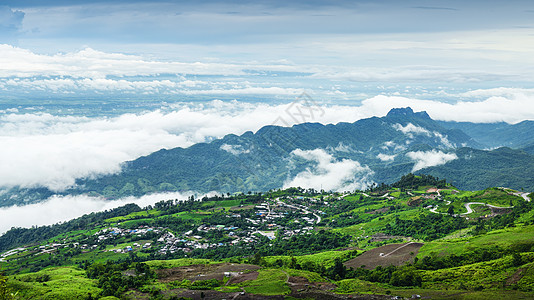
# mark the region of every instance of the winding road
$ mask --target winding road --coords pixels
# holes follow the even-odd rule
[[[480,202],[469,202],[464,205],[467,210],[467,212],[458,214],[461,215],[467,215],[473,213],[474,211],[471,207],[471,205],[483,205],[494,208],[501,209],[506,209],[513,208],[513,206],[503,207],[496,206]],[[438,207],[434,207],[434,208],[429,209],[430,212],[438,214],[449,214],[447,213],[443,213],[437,212]],[[446,205],[450,204],[450,200],[449,203]]]
[[[518,192],[519,196],[523,197],[525,201],[529,202],[532,200],[528,197],[529,193],[519,193]]]
[[[279,198],[276,198],[276,201],[280,204],[282,204],[289,207],[299,210],[301,210],[306,214],[310,213],[310,211],[307,210],[303,208],[293,205],[280,201]],[[320,216],[315,213],[311,212],[312,214],[313,215],[317,218],[316,224],[320,223],[322,219],[321,218]]]
[[[470,202],[463,205],[466,207],[467,211],[466,213],[461,213],[461,215],[464,215],[472,213],[473,211],[470,206],[472,205],[476,205],[476,204],[480,205],[484,205],[489,207],[501,209],[513,208],[513,206],[505,207],[501,207],[488,204],[479,202]]]

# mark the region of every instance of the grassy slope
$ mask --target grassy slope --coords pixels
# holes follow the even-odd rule
[[[456,239],[442,239],[438,241],[427,242],[419,251],[417,257],[421,258],[428,255],[435,255],[459,254],[464,251],[482,247],[486,247],[496,245],[505,247],[517,242],[526,241],[532,241],[534,234],[534,225],[515,227],[492,231],[480,236],[471,237]]]
[[[290,289],[287,285],[288,274],[286,271],[278,269],[263,269],[259,270],[259,274],[257,280],[246,281],[238,285],[245,289],[249,293],[265,295],[282,295],[290,293]]]
[[[301,256],[294,256],[298,264],[303,264],[307,262],[311,262],[325,266],[327,268],[333,265],[336,258],[340,258],[344,260],[348,259],[353,250],[345,250],[343,251],[326,251],[314,254]],[[285,262],[289,262],[292,256],[269,256],[264,258],[267,262],[271,264],[278,260],[281,260]],[[360,253],[364,251],[359,251]]]
[[[96,281],[86,278],[85,271],[74,267],[61,267],[45,269],[35,273],[31,273],[20,275],[10,276],[10,282],[12,288],[19,291],[19,297],[26,299],[49,299],[60,300],[83,299],[90,294],[94,296],[98,295],[102,291],[96,285]],[[37,282],[44,276],[49,276],[49,280],[45,282]]]

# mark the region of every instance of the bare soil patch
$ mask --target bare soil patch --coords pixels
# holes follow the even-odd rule
[[[507,279],[506,284],[508,286],[515,284],[523,277],[523,274],[524,268],[519,268],[511,277]]]
[[[238,211],[254,209],[255,205],[246,205],[242,206],[237,206],[231,207],[230,206],[229,211]]]
[[[245,293],[239,292],[234,292],[230,293],[220,292],[212,290],[171,290],[164,293],[178,297],[190,298],[195,300],[204,299],[239,299],[243,300],[248,299],[253,300],[276,299],[284,300],[284,296],[264,296]]]
[[[510,208],[500,208],[490,207],[492,215],[502,215],[510,213],[513,210]]]
[[[257,271],[255,271],[253,272],[245,273],[236,275],[231,277],[228,282],[227,285],[231,285],[240,283],[245,281],[258,279],[257,278],[259,274]]]
[[[417,206],[418,206],[422,203],[423,199],[421,196],[414,196],[416,197],[412,197],[407,203],[407,205],[412,207]]]
[[[371,211],[365,213],[369,214],[375,214],[382,213],[386,212],[390,210],[390,207],[384,207],[382,208]]]
[[[387,245],[367,251],[355,258],[344,263],[345,266],[349,268],[351,267],[355,269],[363,266],[366,269],[372,270],[378,266],[388,266],[390,265],[399,266],[409,262],[413,261],[419,250],[424,245],[421,243],[412,243],[394,244]]]
[[[214,279],[221,280],[224,278],[225,272],[230,272],[233,276],[236,273],[245,272],[250,270],[254,271],[261,267],[255,265],[241,264],[223,263],[221,264],[199,264],[166,269],[155,270],[158,276],[159,281],[164,282],[168,282],[187,279],[192,281]]]

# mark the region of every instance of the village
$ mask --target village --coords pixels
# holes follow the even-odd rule
[[[104,252],[125,253],[141,251],[147,253],[156,252],[163,255],[181,252],[188,253],[196,249],[206,249],[227,246],[245,247],[265,239],[272,240],[279,236],[284,240],[294,235],[305,234],[314,230],[314,226],[320,222],[322,211],[312,210],[305,206],[297,203],[304,200],[302,196],[282,199],[267,199],[262,203],[248,207],[240,211],[227,212],[224,216],[229,219],[226,224],[239,224],[239,226],[232,225],[210,224],[208,219],[203,220],[200,225],[195,225],[192,229],[182,232],[173,232],[167,227],[154,227],[143,225],[136,228],[127,228],[122,226],[120,222],[111,224],[84,238],[65,238],[58,242],[16,248],[4,253],[0,257],[0,262],[21,253],[30,252],[36,255],[58,253],[62,248],[78,249],[82,252],[100,251]],[[125,241],[117,244],[116,240]],[[310,201],[317,202],[313,199],[305,199]]]

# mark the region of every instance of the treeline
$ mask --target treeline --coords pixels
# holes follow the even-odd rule
[[[409,236],[427,241],[441,238],[454,231],[468,227],[469,223],[463,218],[456,218],[451,216],[439,214],[424,213],[413,219],[408,220],[404,220],[397,217],[393,223],[386,224],[384,231],[386,234],[393,235]]]
[[[510,213],[502,215],[498,215],[492,218],[488,219],[482,219],[478,220],[474,228],[473,233],[476,235],[480,235],[492,230],[500,229],[511,226],[515,226],[515,222],[524,214],[530,211],[534,210],[534,202],[519,201],[519,203],[514,207]],[[524,220],[526,225],[530,224],[534,225],[534,216],[529,219]]]
[[[400,180],[391,185],[396,188],[407,189],[415,189],[421,186],[434,186],[438,188],[447,188],[447,183],[445,179],[440,179],[436,177],[429,175],[422,174],[417,176],[411,173],[402,176]]]
[[[89,278],[98,280],[97,286],[103,289],[100,295],[93,295],[97,297],[114,296],[120,298],[124,292],[130,289],[140,287],[149,282],[156,277],[155,273],[147,264],[139,262],[131,262],[127,260],[122,262],[107,261],[106,263],[86,263],[83,267],[86,271],[87,277]],[[90,294],[90,299],[93,299]]]
[[[403,175],[400,180],[390,185],[383,183],[376,185],[371,186],[367,191],[370,192],[385,191],[394,188],[398,188],[402,190],[411,189],[416,189],[421,186],[433,186],[439,188],[446,188],[448,185],[445,179],[440,179],[436,177],[429,175],[422,174],[420,175],[416,175],[409,173],[410,174]]]

